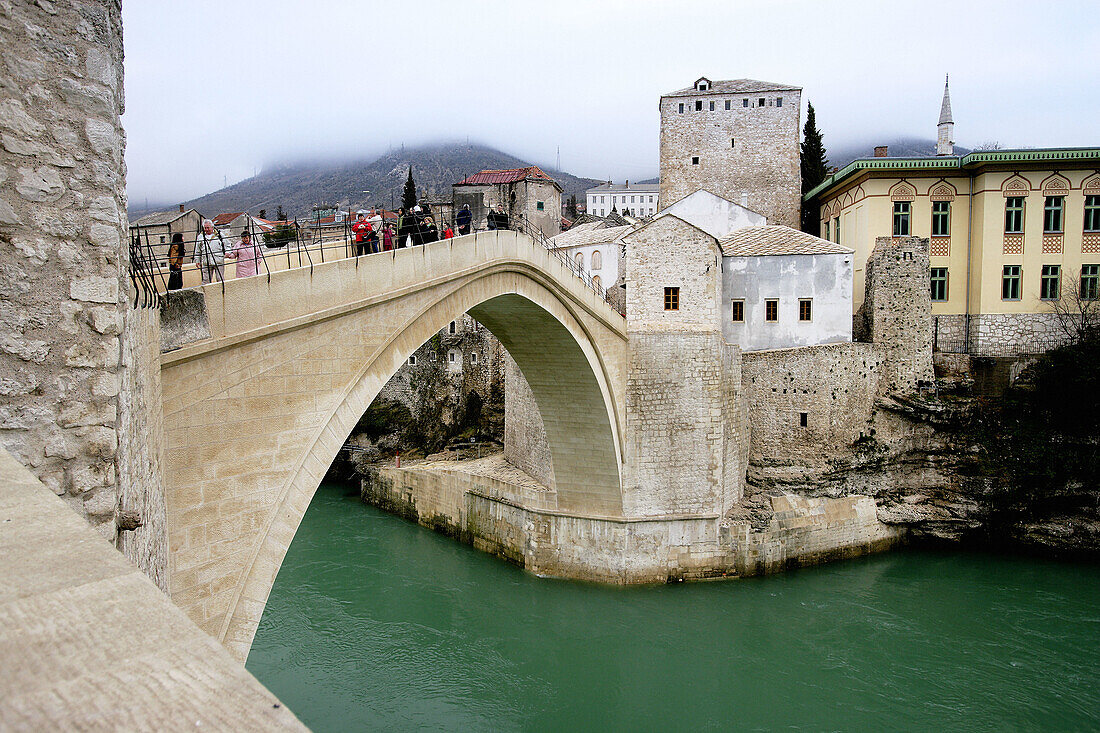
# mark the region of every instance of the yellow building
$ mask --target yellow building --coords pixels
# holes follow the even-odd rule
[[[943,350],[995,355],[1045,350],[1066,339],[1065,327],[1054,314],[1054,304],[1081,299],[1100,299],[1100,149],[1074,148],[978,151],[964,156],[953,156],[954,126],[948,87],[946,82],[937,134],[937,158],[889,158],[885,147],[875,149],[875,158],[855,160],[832,175],[804,196],[803,205],[818,210],[822,238],[856,249],[853,305],[857,312],[864,299],[866,263],[878,236],[916,236],[930,238],[931,294],[937,345]]]

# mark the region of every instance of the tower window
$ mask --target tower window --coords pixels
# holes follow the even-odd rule
[[[799,321],[812,321],[812,299],[799,299]]]
[[[408,360],[408,364],[411,366],[415,366],[417,362],[417,357],[414,355],[410,355]]]
[[[762,107],[766,105],[766,99],[764,98],[759,98],[758,103],[758,107]]]
[[[477,363],[477,353],[475,352],[471,352],[469,356],[469,359],[472,365]]]
[[[725,100],[725,110],[729,111],[731,108],[731,100]]]
[[[715,102],[710,100],[709,105],[709,111],[714,111],[715,109]]]
[[[707,89],[707,84],[704,82],[700,82],[698,86],[698,89],[702,91],[706,91]]]
[[[679,107],[678,111],[682,114],[685,110],[684,109],[684,105],[683,103],[679,103],[678,107]]]
[[[765,299],[765,321],[770,322],[778,322],[778,299]]]
[[[744,300],[732,300],[731,320],[734,322],[744,322]]]
[[[700,158],[697,156],[693,156],[692,159],[692,165],[699,165]]]
[[[536,209],[539,211],[543,211],[544,209],[544,202],[540,201],[538,201],[536,205]]]
[[[701,111],[702,109],[702,101],[700,100],[696,100],[695,105],[695,110],[697,111]]]
[[[731,138],[731,148],[734,148],[735,146],[735,139],[733,138]]]
[[[679,287],[664,287],[664,309],[667,311],[679,311]]]
[[[778,107],[782,107],[782,103],[783,101],[782,97],[777,97],[776,100],[776,106]]]
[[[749,99],[745,98],[742,100],[743,104],[742,106],[745,108],[749,107]]]
[[[799,415],[800,427],[804,428],[808,426],[808,413],[804,412],[800,412]]]
[[[449,334],[455,334],[457,329],[456,321],[451,321],[448,328]]]

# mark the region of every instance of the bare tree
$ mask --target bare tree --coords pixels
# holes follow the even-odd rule
[[[1088,334],[1100,331],[1100,279],[1068,276],[1062,284],[1063,289],[1058,298],[1051,301],[1051,307],[1059,329],[1070,343],[1080,343]]]
[[[997,141],[986,141],[977,146],[976,149],[978,151],[987,151],[1002,150],[1002,145]]]

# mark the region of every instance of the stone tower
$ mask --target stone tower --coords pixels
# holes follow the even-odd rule
[[[949,78],[945,76],[945,85],[938,125],[937,144],[937,155],[949,156],[953,155],[954,135],[954,127],[949,92]]]
[[[660,100],[660,209],[665,208],[701,188],[766,216],[768,223],[799,227],[801,185],[799,153],[800,101],[801,88],[790,85],[746,79],[714,81],[701,77],[690,87],[664,95]]]

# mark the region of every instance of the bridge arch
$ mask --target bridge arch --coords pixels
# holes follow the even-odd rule
[[[486,247],[485,234],[362,260],[330,263],[321,267],[344,272],[298,270],[274,274],[269,285],[261,277],[203,289],[213,337],[166,357],[163,373],[169,448],[167,477],[173,598],[239,658],[245,658],[285,553],[320,481],[350,431],[384,385],[418,347],[467,311],[500,339],[527,378],[542,413],[551,450],[559,510],[590,516],[622,515],[621,387],[625,340],[623,320],[546,251],[522,235],[502,231]],[[242,457],[239,449],[202,446],[203,469],[214,476],[196,476],[186,445],[197,424],[220,416],[239,433],[264,432],[260,444],[277,452],[272,465],[258,468],[246,459],[234,475],[233,456]],[[243,328],[232,334],[233,311],[265,290],[267,300],[290,295],[294,288],[319,291],[315,302],[298,291],[284,328]],[[189,377],[203,361],[217,371],[236,358],[245,365],[243,379],[221,379],[223,390],[185,396]],[[382,281],[382,269],[400,270],[408,259],[420,259],[410,271],[423,287],[386,287],[388,295],[361,299],[363,282]],[[302,386],[301,377],[321,372],[309,415],[279,415],[267,403],[294,411],[310,401],[289,396]],[[259,409],[263,414],[247,421],[234,420],[233,409]],[[334,303],[331,284],[342,282],[345,298],[358,305]],[[197,546],[189,530],[201,523],[204,546]],[[253,394],[242,399],[231,396],[240,385]],[[448,258],[430,250],[449,247]]]

